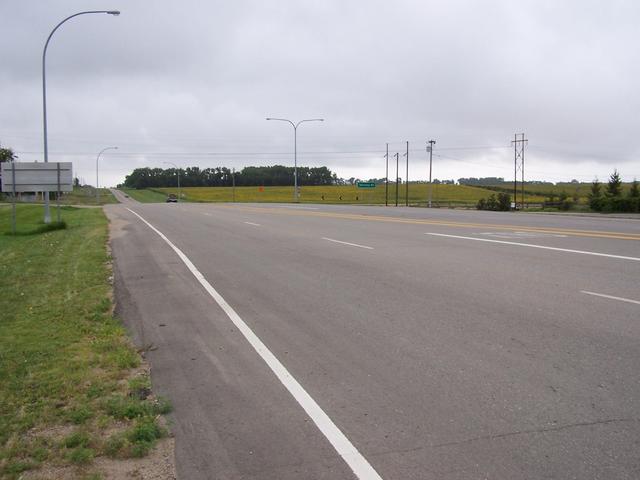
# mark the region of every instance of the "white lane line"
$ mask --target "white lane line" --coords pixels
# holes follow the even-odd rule
[[[244,222],[243,223],[254,226],[261,226],[260,224],[246,221]]]
[[[636,304],[640,305],[640,301],[619,297],[604,294],[593,292],[581,290],[580,292],[584,294],[600,297],[629,303]]]
[[[534,248],[580,254],[604,257],[635,261],[640,261],[640,258],[636,257],[623,256],[596,252],[569,249],[545,246],[539,245],[505,241],[495,240],[480,238],[443,234],[429,232],[424,235],[429,235],[436,236],[485,242],[503,244]]]
[[[211,216],[211,214],[209,213],[204,212],[203,214],[207,216]]]
[[[347,242],[338,240],[325,237],[322,237],[322,239],[332,242],[351,246],[361,248],[373,250],[375,248],[368,246],[363,245]]]
[[[312,420],[355,474],[359,480],[382,480],[382,478],[322,409],[243,320],[197,269],[188,257],[169,240],[166,236],[133,210],[127,208],[165,241],[174,251],[204,288],[222,309],[254,349]]]
[[[319,210],[319,208],[317,207],[313,207],[295,206],[281,206],[278,208],[285,208],[301,210]]]

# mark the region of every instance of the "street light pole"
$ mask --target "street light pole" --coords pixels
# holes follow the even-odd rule
[[[99,169],[99,159],[103,152],[107,151],[106,150],[114,149],[118,149],[117,145],[112,147],[107,147],[101,150],[98,154],[96,160],[96,202],[99,206],[99,173],[98,175]]]
[[[42,57],[42,87],[43,109],[43,124],[44,146],[44,162],[48,164],[48,150],[47,127],[46,92],[46,55],[49,43],[53,35],[59,27],[67,21],[75,17],[82,15],[103,13],[116,16],[120,14],[120,12],[115,10],[106,11],[105,9],[100,11],[85,11],[74,14],[64,19],[56,25],[49,35],[44,46]],[[44,192],[45,202],[44,222],[48,224],[51,220],[49,206],[49,191]]]
[[[298,203],[299,201],[298,183],[297,174],[297,129],[300,124],[304,122],[320,121],[324,121],[324,119],[307,119],[301,120],[296,123],[290,120],[286,119],[276,118],[271,118],[269,117],[265,119],[269,121],[271,120],[284,121],[290,123],[294,129],[294,203]]]
[[[428,141],[429,145],[427,147],[427,151],[428,151],[430,155],[429,174],[429,190],[428,207],[431,208],[432,204],[432,163],[433,145],[437,142],[434,140],[430,140]]]
[[[174,163],[172,162],[165,161],[162,163],[173,165],[176,169],[177,174],[178,196],[179,201],[181,198],[180,176],[180,170],[178,166]]]

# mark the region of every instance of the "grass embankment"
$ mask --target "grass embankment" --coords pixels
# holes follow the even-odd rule
[[[84,186],[82,187],[74,187],[73,192],[65,192],[61,194],[59,201],[61,205],[97,205],[114,204],[118,202],[109,189],[104,188],[100,188],[99,202],[96,196],[96,188],[88,186]],[[12,200],[7,196],[3,197],[0,193],[0,200],[8,203]],[[44,203],[43,197],[40,193],[35,201],[36,203]],[[50,204],[54,209],[58,201],[54,199],[50,199]]]
[[[99,197],[99,204],[96,195],[96,190],[94,187],[86,186],[81,187],[74,187],[73,192],[67,192],[62,195],[60,200],[61,204],[70,205],[97,205],[114,204],[118,202],[109,189],[105,188],[100,188]]]
[[[63,218],[67,229],[27,235],[41,225],[42,207],[18,205],[18,235],[9,235],[11,207],[0,207],[0,313],[0,438],[0,478],[15,479],[24,471],[41,467],[71,469],[75,477],[101,478],[91,467],[92,458],[103,455],[116,458],[146,455],[157,439],[166,433],[157,423],[155,415],[168,411],[168,404],[149,396],[149,377],[138,373],[141,358],[130,343],[124,330],[112,313],[109,259],[106,248],[108,234],[107,221],[101,210],[63,207]]]
[[[202,202],[291,202],[293,198],[293,187],[236,187],[234,198],[233,187],[189,187],[181,189],[183,201]],[[300,201],[304,203],[353,204],[385,204],[385,185],[379,185],[372,189],[362,189],[350,186],[305,186],[300,188]],[[486,198],[496,192],[484,188],[455,185],[437,185],[433,184],[432,201],[436,206],[474,206],[482,198]],[[178,188],[160,188],[151,190],[124,190],[139,201],[164,201],[169,193],[178,194]],[[409,183],[409,204],[414,205],[426,205],[429,185],[425,184],[413,184]],[[406,185],[399,185],[399,204],[405,204]],[[389,204],[395,204],[395,184],[389,184]],[[527,202],[543,202],[545,197],[534,195],[525,196]]]
[[[135,190],[137,189],[121,189],[125,194],[138,201],[144,203],[161,203],[166,201],[168,194],[156,191],[149,189]]]

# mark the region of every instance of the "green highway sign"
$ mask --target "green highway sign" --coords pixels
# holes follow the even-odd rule
[[[375,188],[376,186],[377,185],[373,182],[356,182],[357,188]]]

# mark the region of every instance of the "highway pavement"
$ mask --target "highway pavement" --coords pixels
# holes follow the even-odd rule
[[[104,207],[111,221],[117,309],[139,345],[147,348],[155,389],[172,400],[178,476],[183,479],[640,479],[640,220],[389,207],[259,204],[141,204],[120,195],[122,204]]]

